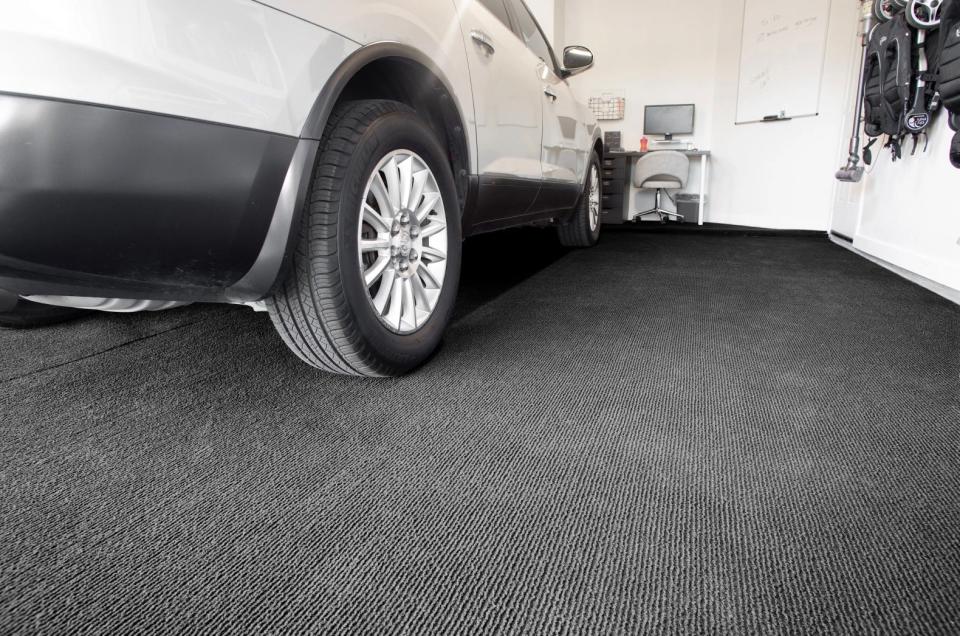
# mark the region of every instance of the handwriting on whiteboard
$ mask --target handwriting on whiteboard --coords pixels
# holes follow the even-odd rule
[[[760,72],[750,78],[750,84],[755,86],[759,88],[763,88],[767,86],[771,78],[771,73],[769,68],[765,68]]]
[[[783,15],[775,15],[761,20],[761,27],[766,30],[760,32],[757,36],[756,43],[761,43],[785,33],[811,27],[819,21],[819,16],[814,16],[798,20],[790,24],[783,24],[784,20]]]

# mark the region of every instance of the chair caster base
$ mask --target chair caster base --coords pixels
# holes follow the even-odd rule
[[[683,215],[660,208],[654,208],[638,214],[634,217],[634,221],[641,220],[647,216],[658,215],[659,219],[662,224],[666,224],[669,221],[684,222],[685,218]]]

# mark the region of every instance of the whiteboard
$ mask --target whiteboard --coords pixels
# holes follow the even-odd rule
[[[762,121],[773,116],[791,118],[818,114],[831,0],[745,0],[736,124]]]

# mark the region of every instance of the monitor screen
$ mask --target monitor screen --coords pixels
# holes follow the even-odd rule
[[[691,104],[684,105],[651,105],[645,107],[644,134],[651,135],[685,135],[693,134],[694,128],[695,105]]]

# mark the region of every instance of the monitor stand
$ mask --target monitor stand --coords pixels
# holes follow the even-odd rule
[[[665,135],[663,140],[658,140],[653,142],[653,146],[663,149],[686,150],[690,149],[692,145],[690,142],[679,139],[674,139],[672,134]]]

